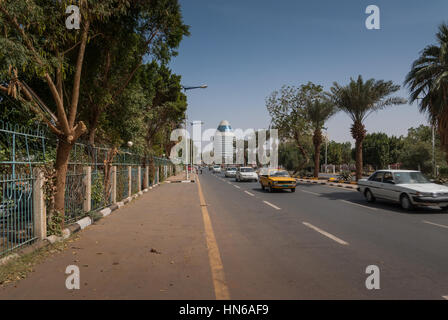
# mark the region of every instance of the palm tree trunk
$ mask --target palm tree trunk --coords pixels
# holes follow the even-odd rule
[[[363,159],[362,148],[363,140],[356,140],[355,144],[356,158],[356,181],[357,181],[362,178],[363,164]]]
[[[320,148],[322,141],[322,135],[320,127],[317,127],[314,131],[313,137],[314,151],[314,177],[318,179],[319,174],[320,158]]]
[[[314,144],[314,149],[315,147],[314,154],[315,154],[314,159],[314,177],[317,178],[318,178],[319,174],[320,160],[320,148],[321,144],[320,143],[318,144]]]

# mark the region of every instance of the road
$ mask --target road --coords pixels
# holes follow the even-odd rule
[[[397,205],[386,203],[367,204],[359,192],[321,185],[298,184],[295,194],[285,190],[272,193],[262,191],[258,183],[240,182],[204,171],[200,178],[202,187],[220,251],[227,283],[232,299],[448,299],[448,215],[435,210],[427,209],[410,213],[402,211]],[[365,285],[368,265],[377,265],[380,271],[380,290],[368,290]]]
[[[401,210],[398,205],[383,203],[367,204],[358,192],[324,185],[298,184],[296,192],[280,191],[272,193],[262,191],[258,183],[240,182],[204,171],[196,183],[169,183],[163,184],[79,233],[63,252],[56,253],[41,263],[24,279],[0,288],[0,299],[280,299],[448,299],[448,215],[429,209],[409,213]],[[68,265],[79,266],[81,274],[81,289],[69,291],[65,285]],[[365,285],[367,277],[366,267],[376,265],[380,272],[380,289],[368,290]]]

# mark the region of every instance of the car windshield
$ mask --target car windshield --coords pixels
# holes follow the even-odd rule
[[[275,177],[289,177],[289,173],[286,171],[274,171],[276,172],[272,172],[270,175],[270,176]]]
[[[398,173],[394,173],[395,181],[396,184],[415,184],[426,183],[430,183],[430,181],[420,172],[396,172]]]
[[[236,171],[236,168],[228,168],[227,171]]]
[[[251,168],[241,168],[240,171],[243,172],[253,172],[255,171]]]

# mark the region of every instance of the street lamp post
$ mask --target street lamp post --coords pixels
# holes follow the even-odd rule
[[[185,140],[186,142],[186,157],[185,155],[186,161],[186,172],[187,180],[189,180],[189,167],[188,169],[190,155],[189,152],[190,151],[188,147],[189,143],[187,140]],[[189,86],[191,87],[182,86],[182,89],[186,92],[187,90],[198,89],[204,89],[208,87],[207,85],[202,85],[200,86]],[[185,135],[186,135],[187,129],[187,113],[185,116],[185,131],[186,129]],[[185,137],[185,139],[188,138],[186,137]]]

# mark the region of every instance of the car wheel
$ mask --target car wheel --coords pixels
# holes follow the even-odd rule
[[[271,184],[270,186],[269,184],[269,192],[272,193],[274,191]]]
[[[404,194],[400,198],[400,202],[401,206],[403,209],[408,211],[412,209],[413,207],[413,206],[408,196]]]
[[[264,192],[265,188],[263,184],[259,184],[261,185],[261,188]]]
[[[446,207],[441,207],[442,212],[448,212],[448,206],[444,206]]]
[[[368,203],[369,202],[375,202],[376,199],[375,198],[370,190],[366,190],[365,193],[365,197]]]
[[[295,188],[291,188],[291,192],[294,193],[296,189]]]

